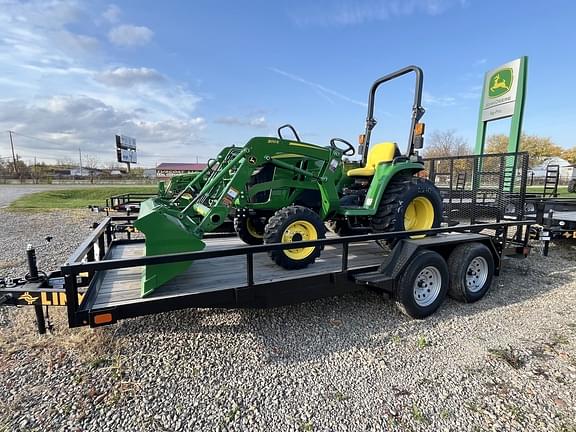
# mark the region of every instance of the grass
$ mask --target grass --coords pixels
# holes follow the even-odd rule
[[[544,192],[544,186],[527,186],[526,192],[529,193],[540,193]],[[558,186],[558,196],[571,196],[576,197],[576,194],[567,192],[567,186]]]
[[[123,187],[111,186],[113,187],[99,187],[80,189],[67,189],[38,192],[23,196],[11,203],[10,208],[18,210],[35,209],[58,209],[85,208],[91,205],[105,205],[106,199],[113,195],[117,195],[131,193],[153,193],[157,191],[157,186],[145,186]]]
[[[520,369],[525,365],[525,361],[517,354],[514,351],[511,347],[507,348],[508,349],[494,348],[488,349],[489,354],[498,359],[506,363],[510,366],[515,369]]]
[[[423,423],[429,423],[429,421],[427,418],[417,405],[413,404],[411,410],[412,417],[418,422]]]
[[[429,346],[430,346],[430,342],[423,336],[418,336],[416,343],[418,348],[421,349],[423,349]]]

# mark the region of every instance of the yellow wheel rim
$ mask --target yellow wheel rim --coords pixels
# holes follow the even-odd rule
[[[254,224],[250,218],[249,217],[246,221],[246,228],[248,232],[252,237],[257,238],[263,238],[263,233],[258,232],[258,231],[254,225]]]
[[[420,196],[413,199],[407,206],[404,217],[404,227],[406,231],[423,230],[432,228],[434,221],[434,208],[431,202],[427,197]],[[413,237],[419,237],[418,235]]]
[[[283,232],[281,242],[284,243],[290,243],[296,241],[305,241],[318,239],[318,234],[316,229],[312,223],[304,220],[299,220],[289,225]],[[283,251],[288,258],[295,260],[303,260],[312,254],[315,248],[313,247],[305,247],[307,248],[288,249]]]

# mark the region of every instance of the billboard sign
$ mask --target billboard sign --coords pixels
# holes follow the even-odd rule
[[[117,161],[123,163],[137,163],[136,142],[135,138],[122,135],[115,135],[116,143]]]

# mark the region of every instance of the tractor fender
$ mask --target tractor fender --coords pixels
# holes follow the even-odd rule
[[[383,195],[391,180],[398,176],[412,176],[419,172],[424,170],[423,164],[415,162],[403,162],[399,163],[383,164],[377,167],[374,177],[368,190],[366,198],[364,202],[364,208],[370,215],[374,215],[380,204]]]

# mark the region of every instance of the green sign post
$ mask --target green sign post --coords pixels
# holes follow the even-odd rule
[[[490,121],[512,117],[508,146],[508,152],[517,152],[519,148],[526,86],[527,57],[523,56],[486,73],[483,88],[479,116],[475,149],[475,154],[480,155],[484,153],[487,126]]]

